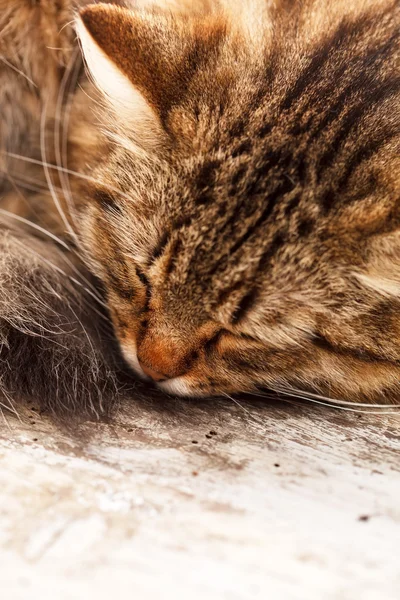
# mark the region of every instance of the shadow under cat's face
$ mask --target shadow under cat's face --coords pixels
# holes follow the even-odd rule
[[[357,52],[367,53],[371,33],[366,25],[347,24],[358,34],[349,40],[332,32],[319,43],[298,32],[289,17],[283,33],[257,35],[257,45],[220,15],[191,19],[139,14],[107,5],[96,5],[83,11],[78,31],[89,70],[108,101],[104,114],[112,149],[94,174],[101,185],[86,191],[90,198],[82,222],[82,233],[96,272],[105,285],[115,330],[126,360],[139,375],[153,379],[166,392],[190,396],[255,391],[260,387],[312,389],[352,399],[390,395],[399,381],[400,327],[394,316],[399,307],[382,289],[383,281],[377,274],[400,275],[400,267],[391,262],[387,236],[377,242],[376,237],[392,214],[399,183],[395,175],[379,179],[380,150],[387,141],[385,159],[396,173],[395,132],[390,131],[388,115],[389,94],[380,93],[373,74],[357,82],[357,97],[351,88],[338,90],[338,74]],[[359,122],[360,130],[355,132],[348,121],[346,132],[339,95],[348,93],[347,108],[353,109],[351,123]],[[338,128],[349,147],[344,168],[331,152],[341,149]],[[303,59],[314,51],[313,85]],[[387,78],[395,77],[391,51],[386,48]],[[387,121],[385,137],[373,125]],[[376,112],[361,110],[367,99]],[[364,198],[368,206],[350,200],[358,196]],[[361,66],[354,60],[354,78]],[[360,144],[364,150],[361,174]],[[287,40],[297,35],[296,44]]]

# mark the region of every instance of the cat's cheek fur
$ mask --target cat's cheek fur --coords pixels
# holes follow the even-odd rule
[[[120,348],[123,356],[126,362],[138,377],[144,381],[150,381],[150,379],[144,372],[138,360],[136,344],[132,341],[128,344],[120,341]]]
[[[137,354],[137,334],[138,328],[137,319],[132,319],[129,309],[125,306],[122,310],[120,307],[117,311],[112,305],[110,308],[110,315],[112,320],[117,341],[123,358],[128,367],[141,379],[145,381],[149,381],[149,377],[144,373],[140,365]],[[132,323],[128,323],[129,319]]]

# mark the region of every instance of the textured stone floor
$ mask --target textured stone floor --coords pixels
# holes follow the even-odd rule
[[[81,423],[66,430],[29,407],[22,409],[19,420],[10,415],[0,426],[0,563],[1,597],[7,600],[54,598],[58,600],[125,598],[143,600],[165,598],[235,600],[241,599],[392,600],[400,599],[400,415],[369,415],[274,402],[270,405],[245,405],[205,406],[200,412],[192,406],[174,413],[127,407],[109,423]]]

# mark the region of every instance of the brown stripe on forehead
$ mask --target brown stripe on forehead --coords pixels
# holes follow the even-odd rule
[[[269,165],[283,167],[301,183],[317,168],[316,179],[321,181],[327,172],[326,181],[314,197],[326,212],[335,206],[337,202],[347,200],[343,193],[353,172],[362,164],[367,162],[380,152],[384,145],[399,136],[400,117],[396,120],[390,119],[388,114],[379,124],[367,121],[372,113],[378,114],[379,106],[400,92],[400,77],[394,72],[395,58],[394,49],[400,38],[400,32],[395,32],[381,42],[364,45],[360,54],[339,63],[339,73],[333,62],[332,72],[318,79],[318,72],[306,71],[299,79],[305,87],[313,83],[314,92],[308,94],[309,100],[301,105],[304,114],[315,103],[314,109],[304,121],[299,114],[292,115],[293,126],[289,128],[290,134],[294,136],[292,142],[293,152],[292,156],[275,151],[263,164],[265,170]],[[344,89],[340,90],[340,72],[347,70],[353,74],[351,78],[347,77]],[[319,98],[326,98],[325,106],[319,105]],[[346,148],[346,157],[342,157],[339,151]],[[303,232],[309,228],[309,223],[303,223]],[[337,165],[338,173],[332,173],[332,168]],[[351,140],[352,146],[348,143],[351,135],[358,137]],[[315,83],[320,86],[317,97]],[[306,89],[302,90],[307,99]],[[329,102],[329,97],[333,97],[333,102]],[[389,68],[384,70],[386,62]],[[356,196],[352,188],[352,197]],[[270,193],[266,189],[266,198]],[[362,124],[364,131],[359,129]],[[300,89],[295,93],[300,94]]]
[[[232,285],[228,288],[223,288],[219,293],[217,299],[217,303],[219,306],[223,305],[228,302],[231,296],[240,290],[245,287],[246,283],[241,280],[242,281],[237,281]]]
[[[233,205],[224,214],[218,214],[226,217],[219,228],[219,235],[231,243],[229,250],[220,259],[215,261],[213,266],[209,271],[209,275],[213,275],[219,271],[224,270],[234,255],[243,248],[257,236],[264,241],[265,237],[264,228],[269,221],[279,201],[279,208],[287,195],[292,194],[294,187],[294,182],[283,174],[281,177],[276,177],[271,181],[261,174],[263,170],[259,170],[253,179],[249,179],[248,185],[243,186],[243,190],[235,205]],[[256,195],[260,200],[256,203],[251,202],[251,195]],[[247,220],[247,226],[242,224],[237,226],[243,218]],[[299,200],[290,205],[293,210],[297,207]],[[274,160],[277,159],[278,154],[274,152]]]
[[[319,203],[325,213],[327,213],[342,203],[345,198],[347,203],[367,199],[370,193],[375,194],[379,193],[379,187],[376,175],[372,172],[369,172],[368,182],[366,177],[369,164],[373,164],[373,158],[377,155],[379,161],[379,152],[383,146],[389,143],[393,136],[392,133],[385,130],[375,139],[369,141],[355,149],[351,157],[347,157],[347,162],[341,174],[337,180],[333,179],[326,187],[320,195],[319,199]],[[361,181],[357,181],[350,190],[349,185],[353,181],[352,177],[360,166],[364,168],[363,176]]]
[[[377,15],[358,18],[357,22],[343,21],[332,36],[320,42],[309,64],[303,71],[281,104],[281,111],[285,112],[293,107],[294,111],[290,118],[294,124],[288,131],[293,135],[305,134],[309,150],[311,142],[321,133],[324,137],[324,148],[318,160],[319,166],[318,179],[348,138],[372,108],[377,107],[393,94],[399,93],[399,81],[395,50],[399,42],[399,26],[395,32],[392,26],[388,26],[388,32],[379,29],[379,36],[374,37],[372,27],[376,27]],[[395,23],[395,14],[398,9],[393,3],[387,11]],[[331,125],[336,130],[330,139],[327,131]],[[301,115],[309,115],[304,120]]]
[[[396,78],[391,77],[384,83],[375,84],[375,90],[359,90],[359,100],[352,105],[343,119],[337,119],[338,128],[337,133],[327,140],[325,151],[322,153],[318,160],[319,168],[317,172],[317,178],[321,177],[323,171],[337,158],[339,149],[343,146],[354,131],[357,130],[357,137],[361,134],[358,130],[360,124],[364,123],[366,129],[360,136],[363,146],[368,140],[371,157],[375,150],[377,134],[377,129],[375,121],[373,127],[368,127],[368,120],[364,118],[371,114],[371,110],[375,110],[387,99],[396,95],[400,90],[400,76]],[[378,128],[379,143],[376,147],[377,152],[384,141],[399,134],[399,127],[388,124],[384,129],[384,136]],[[359,150],[359,141],[357,142],[356,149]]]
[[[260,234],[260,230],[266,223],[274,210],[277,200],[280,199],[292,191],[293,185],[289,180],[285,179],[275,187],[274,191],[266,196],[265,205],[263,209],[252,223],[250,223],[245,231],[233,244],[230,249],[230,255],[234,254],[241,248],[254,236]]]
[[[204,72],[207,67],[207,63],[215,60],[219,53],[220,49],[225,42],[228,31],[228,23],[223,17],[217,18],[213,18],[207,18],[197,22],[193,29],[186,32],[187,41],[190,41],[186,46],[186,51],[176,65],[175,75],[171,91],[171,104],[183,104],[189,93],[192,91],[188,83],[195,78],[196,74]],[[224,77],[219,77],[221,86],[228,87],[230,80],[224,81]],[[165,106],[165,98],[163,98],[163,107],[164,114],[169,110],[170,106]],[[171,87],[171,80],[169,84]]]
[[[221,161],[214,159],[206,159],[198,172],[194,185],[194,199],[197,204],[202,205],[211,203],[215,201],[213,190],[217,179],[218,171],[221,167]]]
[[[307,134],[308,144],[331,125],[339,122],[341,113],[346,119],[346,111],[353,103],[364,106],[362,101],[363,94],[374,100],[375,93],[386,87],[385,82],[381,77],[383,70],[382,60],[387,62],[393,54],[393,48],[400,34],[396,32],[380,47],[372,47],[360,54],[356,54],[346,60],[340,60],[338,65],[333,65],[329,76],[314,74],[315,79],[313,92],[301,98],[302,103],[301,110],[303,115],[309,114],[308,119],[302,119],[300,115],[293,117],[293,124],[289,130],[292,135]],[[392,77],[386,78],[386,84],[394,84],[394,71]],[[368,102],[364,108],[370,109]],[[313,110],[317,105],[318,113]],[[340,86],[343,80],[344,87]]]
[[[333,33],[324,39],[318,41],[311,59],[285,97],[280,106],[281,110],[287,110],[296,104],[302,102],[305,94],[312,88],[314,89],[320,75],[326,75],[335,88],[340,84],[340,77],[344,72],[354,70],[354,73],[367,73],[369,67],[373,67],[373,61],[379,58],[380,53],[385,52],[395,41],[392,36],[398,36],[398,31],[393,33],[393,27],[398,9],[398,3],[394,2],[383,11],[379,10],[378,15],[374,12],[369,12],[354,19],[346,17],[341,21]],[[372,34],[376,29],[378,17],[382,21],[386,16],[388,25],[390,19],[392,27],[388,27],[389,41],[385,35],[381,28],[377,37]],[[360,47],[360,40],[365,40],[364,44]],[[310,93],[310,102],[314,99]],[[352,49],[352,54],[348,53]],[[364,64],[360,64],[360,59]]]
[[[277,231],[271,241],[266,247],[261,256],[256,269],[256,273],[255,277],[260,273],[264,272],[269,266],[274,256],[284,247],[287,242],[287,237],[286,232],[282,231]]]
[[[316,227],[316,223],[315,219],[311,218],[302,218],[299,222],[297,226],[296,231],[298,238],[301,239],[307,237],[311,234],[312,234]]]
[[[252,287],[241,299],[232,316],[231,320],[233,324],[237,324],[246,317],[251,310],[255,305],[258,295],[258,291]]]
[[[163,255],[164,251],[170,240],[170,231],[165,231],[159,239],[157,244],[153,250],[152,253],[151,258],[151,262],[155,261]]]

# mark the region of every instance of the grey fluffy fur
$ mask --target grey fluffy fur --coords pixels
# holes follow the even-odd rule
[[[54,245],[42,242],[28,235],[3,225],[0,229],[0,351],[1,371],[0,388],[11,408],[13,399],[32,398],[38,401],[42,408],[69,412],[78,408],[80,412],[103,414],[109,411],[121,387],[109,351],[112,339],[100,324],[102,320],[100,316],[93,318],[93,299],[54,267],[61,269],[72,277],[65,260]]]

